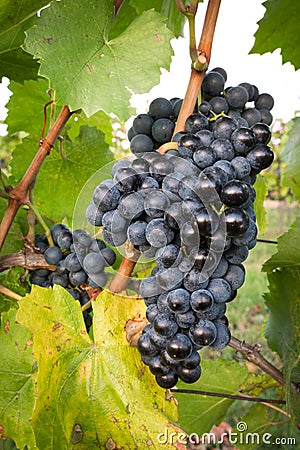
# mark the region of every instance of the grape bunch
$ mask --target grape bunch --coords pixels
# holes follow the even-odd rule
[[[142,360],[154,375],[160,387],[169,388],[175,386],[179,378],[188,384],[198,380],[201,374],[199,350],[207,345],[222,350],[229,342],[231,337],[226,314],[227,304],[234,299],[245,278],[244,262],[250,249],[256,245],[257,227],[254,209],[255,191],[253,187],[258,173],[270,166],[274,156],[269,144],[271,133],[268,124],[272,120],[270,110],[275,102],[269,94],[260,94],[255,86],[248,83],[225,89],[226,73],[224,69],[216,68],[205,76],[202,89],[203,100],[186,122],[185,129],[172,136],[182,100],[158,98],[151,103],[147,114],[141,114],[136,117],[128,134],[134,159],[116,162],[112,169],[112,179],[105,180],[96,187],[86,213],[87,220],[93,225],[102,227],[102,237],[110,246],[120,246],[128,240],[146,257],[154,259],[156,263],[151,275],[140,281],[139,294],[145,300],[148,323],[137,344]],[[155,150],[171,140],[173,149],[163,155]]]
[[[30,283],[47,288],[55,284],[59,285],[68,290],[75,300],[78,300],[83,307],[90,300],[87,290],[81,288],[88,286],[95,288],[101,288],[105,286],[107,279],[107,275],[105,272],[105,267],[112,266],[116,259],[115,252],[111,249],[106,247],[106,244],[100,239],[92,239],[86,231],[80,229],[72,231],[62,224],[56,224],[50,230],[52,239],[55,245],[50,247],[46,235],[35,235],[35,245],[39,252],[44,254],[45,259],[48,264],[56,266],[55,272],[47,269],[38,269],[30,272]],[[83,313],[86,326],[88,331],[92,323],[92,318],[90,315],[91,307]]]

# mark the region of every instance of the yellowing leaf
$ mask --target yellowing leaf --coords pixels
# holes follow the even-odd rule
[[[117,448],[130,449],[145,449],[152,442],[151,448],[160,449],[157,437],[168,425],[170,420],[176,420],[176,408],[173,402],[166,401],[164,390],[156,385],[154,378],[141,362],[137,350],[129,346],[124,328],[128,319],[142,320],[144,313],[144,303],[133,298],[118,296],[103,292],[93,304],[94,343],[85,331],[80,305],[62,287],[57,286],[48,290],[36,287],[20,303],[18,321],[33,331],[34,341],[34,352],[39,368],[37,380],[38,397],[32,419],[32,423],[39,449],[70,449],[91,450],[104,447],[108,443],[115,443]],[[175,448],[165,445],[166,449]],[[80,441],[80,446],[74,443]]]

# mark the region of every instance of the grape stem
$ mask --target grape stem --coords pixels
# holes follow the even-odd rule
[[[171,392],[178,393],[190,394],[203,395],[214,397],[226,398],[236,400],[240,400],[253,402],[266,403],[266,399],[259,397],[254,397],[246,395],[234,394],[221,393],[208,391],[188,389],[181,389],[173,388],[172,387]],[[286,400],[274,399],[267,399],[268,404],[269,403],[280,404],[286,404]]]
[[[284,377],[281,371],[280,371],[272,364],[268,361],[260,354],[259,347],[256,345],[252,345],[236,338],[232,336],[229,345],[231,347],[242,354],[243,357],[250,362],[254,363],[258,367],[263,371],[269,375],[274,379],[281,385],[284,386]]]
[[[276,241],[272,240],[262,239],[258,238],[257,241],[258,242],[273,244],[277,245],[279,243]]]
[[[22,179],[16,187],[10,191],[9,196],[10,196],[8,206],[3,217],[0,227],[0,250],[1,250],[12,223],[20,206],[28,203],[29,199],[28,193],[30,188],[34,185],[36,178],[45,159],[50,152],[56,140],[60,134],[63,128],[71,116],[75,111],[71,112],[68,106],[63,106],[63,107],[57,119],[49,131],[45,139],[40,142],[40,147],[31,163]]]
[[[0,293],[15,300],[20,300],[23,298],[20,295],[12,291],[6,287],[2,285],[0,285]]]
[[[185,129],[185,122],[188,116],[191,115],[194,109],[196,102],[202,83],[205,74],[205,70],[199,71],[192,68],[190,78],[186,92],[176,124],[174,134]],[[208,65],[210,60],[212,44],[216,23],[220,6],[221,0],[209,0],[204,23],[200,40],[198,47],[198,53],[201,57],[205,57],[206,61],[205,65]]]

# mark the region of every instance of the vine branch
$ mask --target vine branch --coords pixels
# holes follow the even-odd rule
[[[187,117],[192,114],[202,83],[205,74],[204,70],[199,72],[192,67],[190,78],[186,92],[174,131],[175,135],[178,131],[183,131],[185,127],[185,122]],[[214,33],[219,10],[221,2],[221,0],[209,0],[204,23],[200,40],[198,47],[198,53],[201,58],[205,57],[207,66],[209,64]]]
[[[268,361],[261,355],[257,346],[249,344],[236,338],[232,336],[229,345],[231,347],[242,354],[245,359],[253,363],[263,371],[269,375],[274,379],[281,385],[284,386],[284,377],[281,371],[280,371],[272,364]]]
[[[44,258],[43,254],[37,253],[33,251],[29,252],[22,250],[20,252],[8,255],[0,256],[0,272],[10,269],[14,267],[22,267],[29,270],[46,269],[53,271],[56,269],[56,266],[48,264]]]
[[[126,287],[128,282],[128,278],[130,277],[138,259],[140,255],[140,251],[132,246],[130,246],[125,257],[123,259],[121,263],[117,273],[111,282],[108,289],[113,293],[117,293],[123,291]]]
[[[53,126],[49,131],[46,138],[41,141],[39,149],[19,184],[15,188],[11,190],[8,206],[3,217],[0,227],[0,250],[1,250],[12,223],[20,206],[29,202],[28,194],[30,187],[34,185],[38,173],[45,159],[50,152],[53,146],[55,141],[68,120],[74,112],[71,112],[68,106],[63,106],[63,107],[58,117]]]

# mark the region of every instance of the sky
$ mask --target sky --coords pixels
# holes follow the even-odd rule
[[[281,119],[286,122],[295,116],[296,111],[300,111],[300,70],[296,71],[290,63],[282,64],[280,50],[262,55],[254,54],[248,54],[254,43],[254,35],[258,27],[257,23],[263,16],[265,9],[262,4],[263,0],[222,0],[212,48],[212,55],[209,69],[220,66],[226,70],[228,75],[226,86],[233,86],[245,81],[256,85],[261,93],[266,92],[270,93],[275,98],[275,105],[272,111],[274,119]],[[187,86],[190,72],[190,63],[187,37],[172,41],[175,54],[169,72],[163,69],[160,84],[154,87],[148,94],[134,95],[132,99],[132,105],[136,107],[138,113],[147,112],[147,105],[155,98],[161,96],[168,98],[177,97],[183,97]],[[0,86],[0,120],[4,120],[7,112],[5,105],[9,98],[8,80],[4,77]],[[199,40],[208,0],[205,0],[198,8],[196,28],[199,32],[197,38]],[[0,123],[0,135],[5,134],[6,126]],[[185,31],[186,36],[188,31],[186,26]]]

